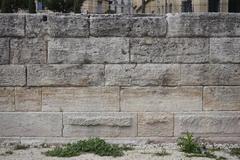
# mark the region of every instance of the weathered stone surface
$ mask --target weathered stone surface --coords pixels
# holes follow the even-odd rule
[[[211,38],[210,41],[210,49],[211,61],[214,63],[240,63],[240,38]]]
[[[100,113],[86,112],[84,113],[63,113],[63,121],[64,127],[63,132],[63,136],[66,137],[80,136],[82,137],[88,136],[100,137],[98,136],[107,137],[132,137],[137,135],[137,115],[133,113],[120,113],[115,112],[111,113]]]
[[[138,116],[138,136],[143,137],[149,137],[167,136],[173,136],[173,114],[169,113],[139,113]]]
[[[67,87],[61,88],[55,88],[48,87],[50,88],[43,88],[42,98],[43,100],[43,111],[81,111],[87,111],[92,112],[101,111],[110,112],[119,111],[119,88],[117,87],[83,87],[79,88],[73,87],[65,88]]]
[[[88,37],[89,35],[89,23],[88,16],[86,15],[76,14],[78,15],[49,15],[48,18],[49,28],[49,32],[50,36],[55,37]]]
[[[131,29],[130,17],[125,15],[117,15],[111,14],[113,15],[92,15],[90,18],[90,35],[93,36],[97,37],[106,36],[115,36],[119,37],[126,36],[128,35]]]
[[[184,13],[182,14],[168,14],[167,18],[168,24],[168,36],[171,37],[191,37],[202,36],[206,37],[211,36],[239,36],[240,34],[240,14],[236,14],[216,13],[217,14],[209,13],[194,13],[188,14]]]
[[[30,14],[26,15],[26,33],[27,37],[43,37],[48,35],[49,34],[48,29],[49,31],[48,20],[48,15],[46,14]]]
[[[121,99],[120,105],[121,111],[142,112],[156,112],[167,111],[167,112],[171,111],[175,112],[184,111],[198,111],[202,110],[202,87],[147,87],[130,87],[126,88],[121,89],[120,99]]]
[[[48,59],[49,63],[66,63],[70,64],[83,63],[125,63],[129,62],[129,40],[125,38],[118,38],[114,37],[112,38],[96,38],[66,39],[51,39],[48,46],[49,53],[48,55]]]
[[[12,64],[42,64],[46,63],[47,50],[46,43],[43,39],[34,38],[32,39],[13,39],[10,41],[11,53],[10,52],[11,57],[10,60]]]
[[[26,84],[26,76],[25,67],[22,65],[0,65],[0,86],[22,86]]]
[[[183,85],[240,85],[240,64],[182,64],[181,67],[181,80],[180,84]]]
[[[208,53],[209,45],[209,40],[205,38],[134,38],[136,39],[131,39],[130,43],[131,49],[130,47],[131,57],[131,62],[142,63],[171,63],[204,63],[209,61],[209,51]]]
[[[15,90],[15,107],[16,111],[20,111],[25,112],[33,111],[38,112],[36,111],[41,111],[41,101],[42,97],[41,92],[41,88],[29,88],[17,87]]]
[[[147,17],[133,17],[131,20],[131,26],[132,24],[131,30],[129,34],[130,36],[135,37],[161,37],[166,35],[167,29],[167,22],[165,17],[161,16],[153,17],[149,17],[149,16]]]
[[[149,86],[168,85],[177,85],[177,84],[180,79],[180,65],[176,64],[127,64],[121,65],[115,64],[117,65],[106,65],[105,73],[106,85],[115,85],[128,86],[132,85],[141,86]]]
[[[213,87],[215,86],[210,87],[210,86],[208,87],[204,87],[203,96],[203,109],[206,110],[239,110],[240,112],[240,87],[238,86],[221,86]]]
[[[198,134],[204,136],[239,136],[240,132],[240,112],[202,112],[204,113],[198,112],[194,112],[196,113],[176,113],[175,120],[174,119],[175,124],[174,133],[175,136],[179,136],[182,133],[190,132],[191,133]]]
[[[89,65],[69,65],[65,64],[67,65],[29,65],[27,70],[28,74],[27,83],[28,86],[97,86],[101,85],[100,86],[104,84],[104,65],[99,65],[95,64]]]
[[[4,112],[6,113],[0,113],[0,136],[6,137],[19,136],[45,137],[50,136],[61,136],[62,124],[62,113],[44,113],[28,112],[26,113],[22,112],[9,113]]]
[[[0,17],[0,37],[15,36],[24,36],[24,30],[25,16],[20,14],[1,14]]]
[[[9,64],[9,39],[6,39],[0,38],[0,65],[5,64]]]
[[[2,86],[0,89],[0,112],[10,111],[14,111],[14,88],[6,87],[3,88]]]

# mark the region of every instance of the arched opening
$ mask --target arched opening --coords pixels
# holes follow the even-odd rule
[[[231,12],[240,12],[240,0],[229,0],[228,11]]]
[[[192,12],[192,0],[183,0],[182,3],[182,12]]]
[[[220,0],[209,0],[208,3],[208,11],[211,12],[219,12],[220,10]]]

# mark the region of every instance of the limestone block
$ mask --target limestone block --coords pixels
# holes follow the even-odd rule
[[[91,136],[98,137],[100,136],[105,137],[133,137],[137,135],[137,115],[133,113],[128,113],[116,112],[108,113],[104,112],[102,113],[94,112],[96,113],[91,112],[79,113],[81,112],[77,113],[63,113],[63,125],[64,123],[63,136],[66,137],[74,137],[72,136],[81,137]]]
[[[199,113],[201,112],[197,112],[193,113],[176,113],[175,120],[174,119],[175,124],[174,133],[175,136],[179,136],[182,133],[190,132],[198,135],[207,136],[239,136],[240,132],[240,112],[205,112]]]
[[[0,65],[0,86],[24,86],[26,83],[26,76],[25,67],[22,65]]]
[[[33,111],[34,112],[41,111],[41,102],[42,104],[41,96],[42,98],[41,92],[41,88],[30,88],[16,87],[15,92],[15,105],[16,111],[25,112]]]
[[[9,64],[9,40],[10,39],[2,38],[0,40],[0,65],[5,64]]]
[[[240,64],[182,64],[181,67],[181,80],[180,84],[185,85],[240,85]]]
[[[0,90],[0,112],[14,111],[14,88],[8,87],[1,87]]]
[[[194,37],[205,36],[203,37],[214,36],[220,37],[227,36],[239,36],[240,34],[240,14],[236,14],[216,13],[192,13],[190,14],[184,13],[182,14],[168,14],[167,18],[168,24],[168,36],[171,37]]]
[[[231,37],[233,38],[211,38],[210,41],[210,49],[211,61],[214,63],[240,63],[240,38],[235,38]]]
[[[75,39],[71,38],[65,39],[51,39],[48,46],[49,53],[48,56],[48,62],[51,63],[65,63],[69,64],[88,63],[125,63],[129,62],[129,40],[125,38],[118,38],[114,37],[112,38],[87,38]]]
[[[204,63],[209,61],[209,51],[208,53],[209,45],[209,40],[205,38],[134,38],[136,39],[131,39],[130,44],[131,62],[140,63]]]
[[[125,15],[117,15],[112,14],[108,15],[92,15],[90,18],[90,35],[95,37],[114,36],[118,37],[127,36],[129,33],[131,29],[131,24],[130,17]]]
[[[180,79],[180,66],[177,64],[129,64],[119,65],[115,64],[117,65],[106,65],[105,73],[106,85],[115,85],[128,86],[132,85],[139,86],[149,86],[168,85],[177,85],[177,84]]]
[[[61,136],[62,126],[62,113],[47,113],[27,112],[16,112],[12,113],[8,112],[9,113],[3,112],[5,113],[0,113],[0,136],[7,137],[22,136],[31,137],[29,136],[36,137],[44,137],[57,136]]]
[[[20,14],[1,14],[0,17],[0,37],[7,37],[5,36],[12,37],[18,37],[23,36],[25,35],[24,30],[25,16]]]
[[[139,113],[138,116],[138,136],[143,137],[154,137],[165,136],[173,136],[173,114],[171,113]]]
[[[202,87],[126,87],[128,88],[123,88],[121,91],[120,98],[121,100],[120,105],[121,111],[140,112],[169,112],[192,111],[201,111],[202,109]]]
[[[87,111],[92,112],[101,111],[110,112],[119,111],[119,88],[117,87],[80,87],[82,88],[76,87],[65,87],[63,88],[50,87],[46,88],[43,88],[42,98],[43,100],[43,111],[65,111],[69,112],[78,111]]]
[[[88,16],[86,15],[77,14],[75,15],[54,15],[54,14],[48,16],[49,32],[50,36],[55,37],[88,37],[89,35],[89,23]]]
[[[217,87],[211,86],[208,87],[204,87],[203,96],[203,109],[206,110],[239,110],[240,112],[240,87],[238,86],[215,86]]]
[[[93,64],[91,65],[69,65],[65,64],[67,65],[28,65],[28,70],[27,68],[28,76],[27,85],[30,86],[97,86],[101,85],[100,86],[104,84],[104,65]]]
[[[167,23],[166,18],[162,16],[152,17],[146,16],[148,17],[134,17],[131,19],[131,23],[132,27],[130,32],[129,35],[133,37],[161,37],[166,35],[167,29]]]
[[[42,39],[34,38],[32,39],[12,39],[10,42],[11,51],[10,55],[11,55],[10,60],[12,64],[42,64],[46,63],[47,49],[46,45],[48,44]]]

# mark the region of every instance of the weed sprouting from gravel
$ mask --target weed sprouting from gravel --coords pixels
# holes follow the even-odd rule
[[[191,133],[187,132],[186,135],[185,135],[182,137],[178,138],[177,143],[177,144],[180,148],[181,151],[187,153],[195,153],[199,154],[201,153],[201,149],[200,145],[197,141],[193,136]]]
[[[27,145],[17,144],[14,148],[14,150],[24,150],[29,148],[31,146]]]
[[[238,156],[236,157],[240,158],[240,148],[230,148],[230,154],[234,156]]]

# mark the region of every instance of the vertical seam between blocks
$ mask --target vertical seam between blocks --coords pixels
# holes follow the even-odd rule
[[[25,85],[23,86],[28,86],[28,82],[27,81],[28,77],[27,73],[28,75],[27,70],[27,65],[24,65],[25,69]]]
[[[138,138],[139,134],[138,126],[139,120],[139,113],[135,113],[137,114],[137,123],[136,121],[137,125],[136,123],[137,136]]]
[[[11,39],[9,37],[8,42],[8,46],[9,56],[8,54],[9,58],[8,63],[10,66],[11,62]]]
[[[175,113],[173,113],[173,131],[172,135],[174,138],[175,134]]]
[[[16,87],[14,87],[14,100],[13,111],[17,112],[16,111]]]
[[[43,111],[43,104],[42,106],[43,102],[42,104],[43,100],[43,96],[42,93],[43,95],[42,89],[43,91],[43,87],[39,88],[41,89],[41,109],[40,109],[42,113]]]
[[[210,44],[211,38],[209,36],[208,41],[208,50],[209,60],[209,64],[213,63],[212,62],[211,56],[212,58],[211,54],[210,49],[211,51],[211,42]]]
[[[27,19],[26,21],[26,15],[24,15],[24,37],[27,37],[26,33],[26,29],[27,21],[26,23]]]
[[[62,113],[62,124],[61,133],[61,137],[63,137],[64,124],[63,123],[63,111]]]
[[[104,71],[103,76],[104,74],[104,80],[103,78],[104,82],[104,88],[106,85],[106,64],[102,64],[104,65]]]
[[[121,112],[121,86],[119,86],[119,112]]]
[[[49,53],[48,48],[48,40],[46,40],[45,44],[46,42],[45,46],[46,44],[46,64],[50,63],[48,61],[48,56],[49,54],[48,51]]]
[[[203,104],[204,106],[204,86],[202,86],[202,109],[201,107],[202,111],[204,111]]]
[[[128,38],[128,45],[129,59],[129,63],[131,63],[131,42],[130,44],[131,38]]]

